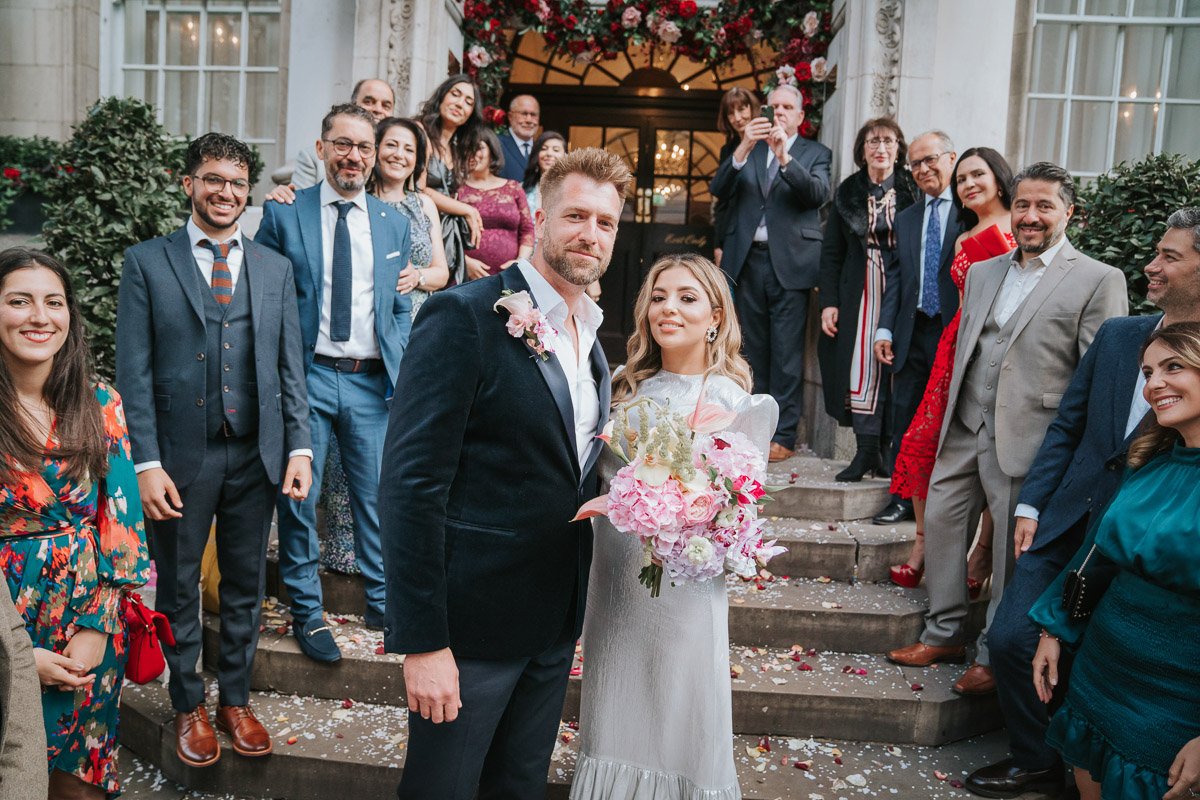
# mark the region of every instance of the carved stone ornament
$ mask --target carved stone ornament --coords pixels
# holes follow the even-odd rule
[[[413,52],[412,35],[417,0],[389,0],[387,14],[389,29],[387,44],[387,79],[399,95],[407,95],[411,78],[411,61]]]
[[[880,68],[875,74],[873,83],[871,105],[873,115],[894,116],[897,109],[897,92],[900,67],[900,53],[903,0],[878,0],[875,21],[875,28],[882,46]]]

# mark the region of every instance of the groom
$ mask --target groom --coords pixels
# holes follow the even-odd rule
[[[630,173],[619,158],[600,149],[582,148],[562,158],[541,180],[543,203],[534,219],[538,246],[530,262],[523,261],[498,274],[431,297],[420,314],[399,373],[385,444],[379,497],[387,593],[385,640],[388,651],[408,654],[403,667],[410,714],[410,743],[398,795],[401,800],[491,798],[543,797],[576,640],[581,632],[592,546],[590,525],[571,521],[580,505],[597,494],[596,465],[609,403],[609,372],[596,336],[603,314],[583,292],[608,266]],[[522,302],[537,306],[530,314],[519,309]]]

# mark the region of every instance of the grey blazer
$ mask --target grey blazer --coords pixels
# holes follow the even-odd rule
[[[291,183],[297,190],[309,187],[318,183],[325,178],[324,165],[316,154],[314,145],[300,150],[295,160]]]
[[[1068,240],[1056,256],[1019,311],[1013,335],[1002,361],[996,400],[996,443],[999,466],[1010,477],[1026,476],[1078,364],[1105,319],[1127,315],[1128,306],[1124,273],[1078,252]],[[940,439],[939,453],[955,411],[967,365],[976,350],[982,328],[992,309],[1011,261],[1011,253],[976,264],[967,274],[958,342],[947,406]]]
[[[117,349],[116,382],[124,403],[135,464],[158,460],[178,487],[188,484],[199,470],[206,448],[206,409],[196,401],[206,396],[206,338],[202,292],[208,291],[193,257],[185,227],[172,234],[135,245],[126,251],[119,293],[116,339]],[[280,483],[288,451],[311,448],[306,382],[294,280],[291,261],[243,236],[244,256],[240,281],[249,281],[259,407],[258,439],[262,461],[271,483]]]
[[[0,800],[28,800],[47,797],[48,776],[45,731],[42,715],[41,691],[34,662],[32,642],[6,588],[0,589]]]

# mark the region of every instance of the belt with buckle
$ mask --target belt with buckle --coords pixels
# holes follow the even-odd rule
[[[350,373],[368,373],[382,370],[384,366],[382,359],[374,358],[368,359],[337,358],[318,354],[314,354],[313,363],[341,372]]]
[[[228,421],[228,420],[223,419],[220,427],[214,438],[219,439],[233,439],[244,438],[243,436],[239,436],[233,429]],[[247,434],[244,436],[249,436],[253,434]]]
[[[751,248],[755,249],[768,250],[768,241],[758,241],[756,240],[751,242]]]

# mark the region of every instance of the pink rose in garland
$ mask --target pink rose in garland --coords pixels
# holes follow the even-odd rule
[[[640,23],[642,19],[642,12],[635,6],[632,5],[625,8],[621,16],[621,25],[626,29],[632,29],[637,27]]]

